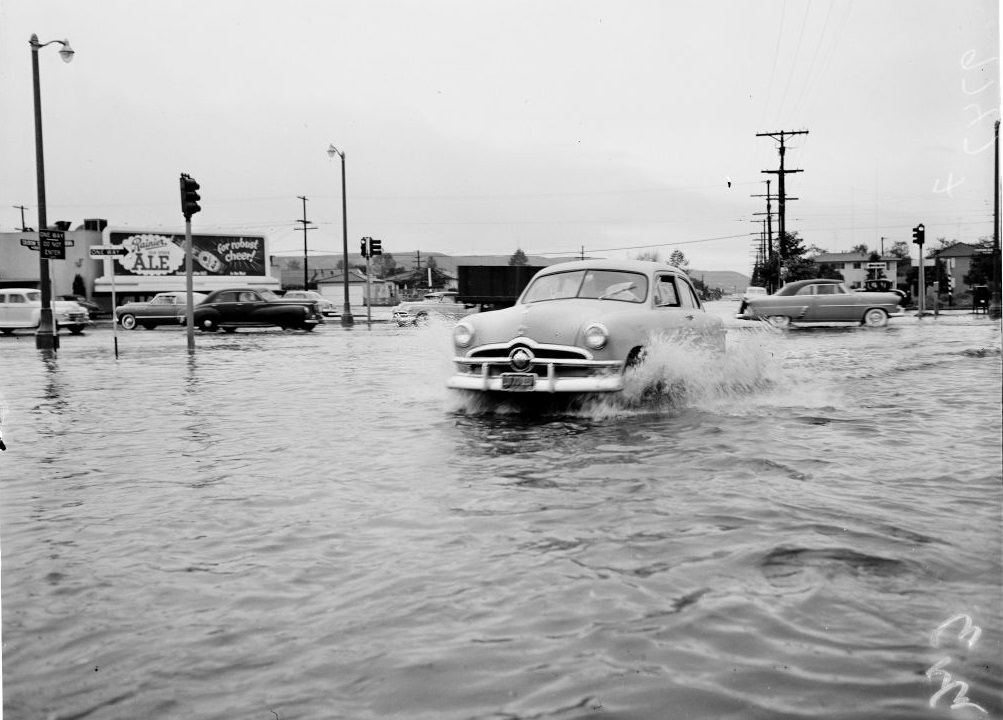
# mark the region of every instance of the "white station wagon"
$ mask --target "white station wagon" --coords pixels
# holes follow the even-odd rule
[[[40,323],[42,304],[40,290],[32,288],[0,288],[0,332],[8,335],[19,329],[28,329],[37,330]],[[90,323],[89,315],[86,309],[75,301],[51,299],[50,302],[57,329],[66,329],[75,334],[81,333]]]
[[[648,261],[589,260],[555,264],[536,273],[513,307],[470,315],[460,321],[453,330],[455,374],[446,382],[449,388],[490,393],[575,393],[616,392],[624,389],[626,369],[643,361],[646,345],[656,336],[688,336],[716,350],[724,351],[725,335],[722,318],[706,313],[687,275],[675,267]]]

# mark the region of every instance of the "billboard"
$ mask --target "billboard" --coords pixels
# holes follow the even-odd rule
[[[126,250],[125,254],[115,258],[114,270],[115,276],[136,276],[157,277],[185,275],[185,234],[143,232],[109,231],[106,244],[121,246]],[[265,236],[237,235],[206,235],[192,234],[193,276],[267,276]]]

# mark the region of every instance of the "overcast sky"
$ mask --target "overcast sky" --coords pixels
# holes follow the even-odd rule
[[[766,179],[777,189],[778,142],[756,133],[808,130],[787,140],[788,192],[787,225],[808,243],[833,251],[910,239],[913,225],[925,222],[929,243],[940,237],[971,242],[993,233],[993,125],[1000,115],[998,0],[508,0],[291,0],[285,4],[255,0],[1,0],[0,19],[0,231],[16,231],[25,205],[27,226],[36,226],[37,203],[29,37],[69,40],[77,55],[64,65],[55,44],[40,50],[48,221],[104,218],[117,227],[183,231],[178,175],[187,171],[200,182],[203,211],[193,218],[193,231],[267,233],[275,251],[302,251],[302,196],[306,196],[311,250],[341,252],[341,161],[325,152],[331,143],[346,153],[349,250],[368,234],[401,261],[410,250],[456,254],[585,254],[615,256],[681,249],[695,268],[749,273],[766,203]]]

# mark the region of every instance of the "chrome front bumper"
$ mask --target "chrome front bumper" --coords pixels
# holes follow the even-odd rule
[[[480,372],[459,372],[450,377],[446,383],[448,388],[484,392],[496,392],[509,394],[532,393],[596,393],[621,391],[624,387],[624,377],[621,363],[617,361],[567,361],[536,364],[536,377],[532,387],[504,388],[502,376],[496,364],[492,375],[492,363],[456,357],[455,362],[462,366],[480,365]],[[595,374],[565,375],[559,371],[569,369],[595,371]]]

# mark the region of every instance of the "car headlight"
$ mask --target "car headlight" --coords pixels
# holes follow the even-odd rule
[[[605,346],[609,337],[609,333],[606,327],[600,323],[595,323],[586,328],[584,335],[584,341],[587,346],[594,350],[599,350]]]
[[[472,343],[474,336],[474,330],[472,326],[465,322],[460,322],[455,327],[453,331],[453,336],[454,342],[457,347],[466,348]]]

